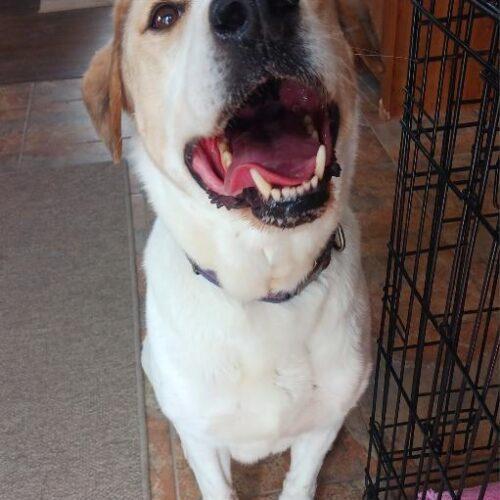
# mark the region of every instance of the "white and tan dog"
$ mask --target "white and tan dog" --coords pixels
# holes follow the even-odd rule
[[[120,119],[123,108],[133,116],[138,133],[134,162],[158,216],[144,254],[147,277],[147,332],[142,363],[162,409],[175,425],[205,500],[236,499],[231,480],[230,458],[248,463],[291,448],[292,462],[280,499],[287,500],[313,499],[319,469],[345,418],[366,387],[371,365],[368,346],[369,316],[364,279],[360,263],[358,225],[348,203],[358,138],[357,96],[352,54],[341,32],[336,8],[330,0],[197,0],[162,2],[155,0],[117,0],[114,41],[96,55],[84,81],[84,96],[94,123],[118,160],[121,155]]]

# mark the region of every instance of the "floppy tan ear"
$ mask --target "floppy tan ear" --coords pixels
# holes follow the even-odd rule
[[[92,120],[93,124],[111,152],[115,163],[119,163],[122,156],[122,145],[121,120],[122,110],[129,108],[124,95],[121,66],[123,27],[126,15],[130,4],[130,0],[118,0],[115,8],[114,39],[110,44],[96,53],[92,60],[89,68],[84,77],[82,87],[83,97]]]
[[[84,77],[82,89],[84,100],[93,123],[102,138],[111,152],[115,163],[120,162],[122,154],[121,117],[123,104],[122,93],[122,84],[119,69],[113,53],[113,46],[109,45],[96,53],[87,72]]]

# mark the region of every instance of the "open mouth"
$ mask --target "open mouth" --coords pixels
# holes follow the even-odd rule
[[[186,148],[186,162],[193,176],[207,192],[211,201],[220,207],[231,209],[250,207],[254,215],[264,223],[285,228],[313,221],[323,213],[331,195],[332,177],[340,175],[340,168],[336,162],[334,149],[339,127],[338,106],[327,102],[326,94],[320,86],[311,86],[292,79],[271,79],[258,87],[234,110],[227,114],[223,131],[211,137],[202,138],[192,142]]]

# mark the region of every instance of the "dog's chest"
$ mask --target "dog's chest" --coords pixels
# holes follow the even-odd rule
[[[216,340],[205,342],[201,339],[194,353],[189,346],[169,346],[170,350],[175,349],[175,357],[166,357],[162,365],[162,379],[163,392],[170,399],[165,405],[166,412],[176,421],[189,416],[191,428],[197,428],[200,433],[209,435],[218,442],[230,445],[251,441],[272,441],[296,434],[312,426],[318,406],[318,381],[313,369],[313,359],[305,344],[294,339],[291,331],[288,345],[280,341],[267,341],[253,338],[251,342],[221,344]],[[175,377],[176,372],[181,378]]]
[[[334,406],[341,406],[349,387],[358,375],[359,368],[354,361],[349,339],[353,337],[349,332],[346,316],[340,312],[342,301],[335,297],[345,297],[341,284],[330,298],[331,304],[326,306],[325,284],[319,280],[313,283],[298,297],[288,303],[277,305],[255,301],[244,303],[227,298],[225,291],[194,274],[186,257],[156,225],[146,251],[146,269],[148,277],[147,321],[148,333],[142,362],[163,410],[178,427],[185,426],[190,433],[210,437],[215,443],[236,446],[243,443],[276,442],[328,424]],[[240,282],[240,287],[253,277],[249,272]],[[332,335],[332,331],[346,332],[341,335]]]
[[[231,375],[215,384],[214,390],[218,395],[217,400],[206,413],[211,420],[208,424],[211,432],[231,440],[252,436],[252,440],[265,439],[296,432],[295,428],[304,418],[304,410],[313,403],[316,384],[312,369],[312,360],[305,347],[297,345],[293,351],[280,350],[262,346],[257,352],[236,353],[228,358],[233,370]]]

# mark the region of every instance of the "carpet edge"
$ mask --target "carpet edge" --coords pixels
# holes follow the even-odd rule
[[[149,477],[149,463],[148,444],[146,420],[146,407],[144,385],[144,378],[141,361],[140,316],[138,296],[137,293],[138,288],[136,258],[136,249],[134,236],[131,198],[130,179],[129,174],[130,168],[127,161],[123,161],[121,167],[123,171],[123,180],[127,194],[126,199],[127,225],[129,244],[130,267],[132,283],[132,297],[134,324],[134,341],[136,356],[136,372],[138,403],[138,419],[140,423],[139,429],[141,457],[141,464],[143,471],[142,484],[144,500],[151,500],[151,493]]]

